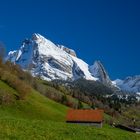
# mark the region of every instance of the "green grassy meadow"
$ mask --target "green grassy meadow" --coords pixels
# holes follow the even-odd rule
[[[140,140],[140,135],[133,133],[114,128],[106,124],[104,124],[103,128],[96,128],[88,126],[84,126],[73,124],[66,124],[65,122],[65,118],[68,107],[65,106],[55,102],[47,98],[36,91],[32,90],[27,96],[25,100],[13,100],[13,103],[9,104],[0,105],[0,140]],[[18,94],[17,91],[12,88],[5,83],[1,81],[0,82],[0,89],[3,89],[12,95],[14,95]]]

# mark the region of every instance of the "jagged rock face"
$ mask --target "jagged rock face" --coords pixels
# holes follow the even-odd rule
[[[62,45],[58,45],[59,49],[60,48],[69,54],[75,57],[77,57],[75,51],[66,47]]]
[[[24,68],[24,69],[28,68],[31,63],[32,59],[33,48],[31,47],[32,43],[29,39],[25,39],[22,44],[20,49],[16,51],[10,51],[7,58],[5,59],[9,60],[14,63],[18,64]]]
[[[104,84],[109,84],[110,85],[112,83],[105,69],[101,63],[100,61],[95,61],[94,65],[90,66],[90,72],[93,74],[91,75],[99,79],[99,81],[100,81]]]
[[[121,90],[123,90],[131,92],[140,92],[140,75],[138,76],[128,77],[124,80],[122,80],[118,79],[113,82],[114,84],[118,86]]]
[[[20,65],[23,69],[28,70],[35,76],[38,76],[46,80],[55,80],[53,79],[69,80],[67,79],[75,80],[79,78],[84,78],[90,80],[98,80],[92,76],[88,69],[89,65],[82,60],[76,57],[76,55],[74,51],[70,49],[63,46],[58,46],[49,40],[38,34],[33,34],[32,38],[30,39],[26,39],[22,44],[21,48],[17,51],[9,52],[7,59],[15,63]]]

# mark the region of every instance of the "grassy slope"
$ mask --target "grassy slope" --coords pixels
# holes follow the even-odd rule
[[[32,93],[30,93],[25,101],[16,101],[13,105],[1,106],[0,107],[0,140],[10,139],[11,140],[33,139],[40,140],[52,140],[50,139],[57,140],[87,140],[85,139],[93,140],[91,139],[106,140],[130,140],[136,140],[140,139],[140,135],[138,135],[124,131],[120,130],[121,129],[112,128],[106,125],[101,129],[91,127],[83,126],[68,124],[64,123],[67,107],[64,106],[48,99],[37,92],[36,91],[32,91]],[[0,88],[4,88],[12,94],[17,94],[16,91],[4,83],[0,81]]]
[[[45,89],[45,93],[48,92],[54,91],[52,92],[56,94],[56,96],[61,95],[59,96],[66,95],[67,99],[69,99],[72,103],[76,103],[77,104],[78,103],[78,99],[75,98],[67,94],[63,94],[65,93],[61,91],[59,91],[53,87],[52,87],[47,84],[43,84],[46,83],[46,81],[38,80],[38,82],[42,84],[43,88]],[[87,104],[83,102],[81,102],[83,106],[83,107],[88,108],[89,108],[91,107]],[[43,94],[43,93],[42,92],[42,94]]]
[[[134,140],[139,140],[140,136],[132,133],[126,132],[125,132],[119,129],[108,127],[110,126],[105,126],[101,129],[92,127],[75,125],[71,124],[66,124],[62,122],[44,121],[40,121],[34,120],[30,121],[26,120],[0,120],[0,138],[2,139],[7,138],[15,140],[27,139],[38,140],[97,140]]]
[[[55,102],[49,99],[44,97],[44,96],[33,90],[32,93],[29,94],[25,101],[15,101],[15,103],[11,105],[8,105],[0,106],[0,118],[8,118],[6,117],[15,118],[15,117],[18,118],[31,119],[46,120],[46,119],[58,121],[64,121],[65,118],[64,117],[66,113],[67,107],[58,103]],[[1,81],[0,82],[0,88],[3,88],[10,92],[12,94],[16,94],[16,91]]]

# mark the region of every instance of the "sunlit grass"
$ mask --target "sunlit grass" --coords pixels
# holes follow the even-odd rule
[[[104,125],[103,128],[96,128],[88,126],[84,126],[71,124],[67,124],[65,123],[65,119],[66,113],[68,108],[65,106],[55,102],[49,99],[44,96],[33,90],[32,91],[26,98],[26,100],[15,100],[15,102],[11,104],[7,105],[1,105],[0,108],[0,140],[97,140],[138,140],[140,139],[140,135],[125,131],[115,128],[113,128],[107,125]],[[0,82],[0,88],[2,88],[6,90],[12,94],[18,94],[17,92],[6,84],[1,81]],[[110,116],[104,115],[108,118]]]

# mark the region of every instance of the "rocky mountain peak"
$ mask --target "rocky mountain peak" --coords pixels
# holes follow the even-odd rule
[[[97,80],[103,83],[112,87],[113,86],[117,88],[119,87],[122,90],[124,90],[132,92],[140,92],[140,76],[128,77],[124,80],[121,80],[111,81],[104,67],[100,61],[95,61],[93,65],[91,66],[90,66],[85,62],[81,59],[77,57],[75,51],[66,47],[62,45],[57,45],[52,42],[41,35],[36,33],[34,33],[30,39],[26,38],[22,43],[19,49],[20,50],[10,51],[6,59],[14,63],[19,65],[25,70],[26,70],[30,71],[33,76],[38,76],[43,79],[46,80],[53,80],[57,79],[62,80],[76,80],[80,78],[84,78],[84,79],[97,81]]]
[[[118,79],[114,81],[113,80],[114,85],[118,86],[120,89],[131,92],[140,92],[140,75],[138,75],[136,76],[130,77],[130,76],[126,78],[123,80],[118,80]]]
[[[104,67],[100,61],[95,61],[93,65],[91,66],[90,67],[90,71],[94,77],[98,78],[99,80],[100,81],[105,84],[111,84],[111,81]]]
[[[31,39],[34,41],[41,40],[45,40],[45,38],[41,35],[37,33],[35,33],[33,34]]]
[[[9,53],[7,59],[21,66],[23,69],[28,70],[32,73],[32,75],[41,77],[42,79],[49,80],[59,79],[62,80],[69,80],[67,79],[75,80],[79,78],[84,78],[90,80],[97,80],[91,74],[88,69],[89,65],[82,60],[76,57],[76,53],[72,50],[68,48],[61,45],[55,45],[54,43],[40,35],[35,33],[36,34],[33,34],[31,39],[25,39],[25,40],[22,44],[19,50]]]

